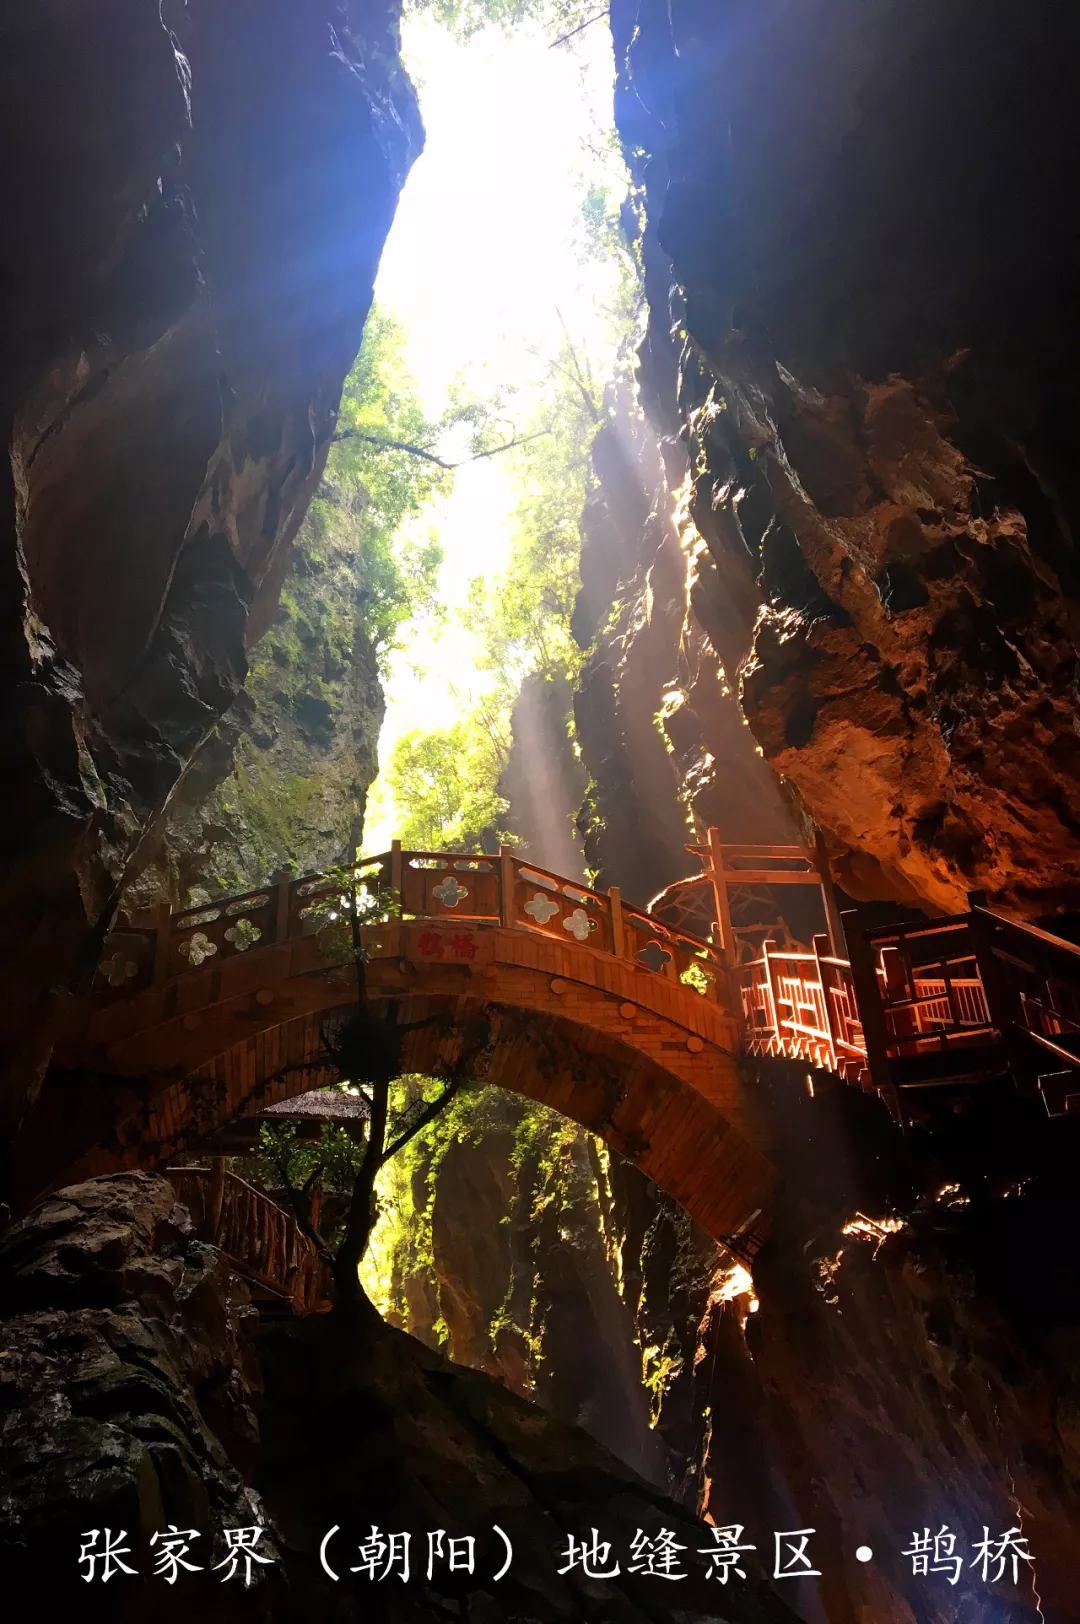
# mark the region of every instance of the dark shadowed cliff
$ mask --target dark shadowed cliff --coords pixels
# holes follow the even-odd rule
[[[839,877],[854,894],[913,897],[947,910],[975,886],[1032,914],[1073,906],[1080,877],[1080,751],[1075,722],[1077,457],[1075,288],[1079,258],[1075,212],[1077,11],[1060,5],[843,3],[617,0],[611,15],[620,72],[616,119],[644,201],[651,322],[641,382],[661,421],[685,436],[694,468],[686,506],[716,570],[702,588],[702,616],[763,753],[844,851]]]
[[[0,687],[5,795],[3,1115],[7,1128],[19,1120],[40,1079],[58,1014],[56,997],[94,962],[92,932],[152,815],[162,807],[201,739],[234,698],[245,676],[245,644],[270,621],[292,538],[321,475],[342,381],[358,350],[377,262],[402,182],[422,138],[414,95],[397,58],[395,9],[379,0],[330,5],[123,2],[85,9],[54,2],[7,14],[0,26],[0,137],[4,150],[0,414],[9,451],[0,474]]]

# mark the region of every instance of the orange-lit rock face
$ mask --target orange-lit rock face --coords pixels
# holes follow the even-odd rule
[[[1022,16],[1009,1],[911,12],[886,0],[745,7],[708,0],[646,0],[612,7],[620,77],[616,116],[645,199],[651,328],[641,378],[654,409],[671,417],[677,394],[695,475],[688,508],[716,563],[716,580],[694,600],[768,761],[787,778],[816,820],[848,849],[837,876],[853,895],[891,896],[954,910],[974,887],[1031,915],[1080,901],[1080,743],[1076,731],[1076,415],[1069,404],[1080,353],[1073,294],[1078,267],[1076,231],[1060,200],[1075,189],[1078,138],[1069,84],[1077,56],[1073,20],[1049,2]],[[677,383],[658,362],[673,318],[683,346]]]
[[[813,815],[848,845],[854,857],[839,871],[857,893],[860,853],[873,857],[893,894],[909,892],[945,910],[963,909],[966,891],[977,885],[1036,912],[1068,899],[1063,880],[1080,896],[1080,742],[1073,727],[1073,653],[1068,608],[1057,574],[1033,552],[1023,512],[1003,505],[942,431],[950,427],[912,385],[897,379],[844,398],[799,403],[785,390],[783,424],[768,420],[758,457],[776,505],[775,528],[761,539],[762,572],[776,587],[761,609],[742,679],[743,708],[770,762],[795,783]],[[799,560],[785,569],[784,546],[797,540]],[[808,565],[815,602],[799,602]]]

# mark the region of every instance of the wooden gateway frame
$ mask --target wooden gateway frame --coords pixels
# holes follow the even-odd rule
[[[687,845],[686,850],[702,860],[705,875],[712,884],[720,940],[715,946],[729,969],[738,970],[739,965],[728,895],[728,886],[754,884],[777,885],[816,885],[820,890],[823,901],[829,950],[833,957],[845,957],[845,935],[838,902],[829,867],[823,836],[817,832],[814,849],[804,846],[770,846],[722,843],[718,828],[708,828],[706,846]]]

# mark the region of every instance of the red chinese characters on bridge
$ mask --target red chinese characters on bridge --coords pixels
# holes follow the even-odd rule
[[[406,955],[409,959],[421,962],[454,963],[475,966],[494,962],[494,940],[491,932],[425,925],[411,929],[407,934]]]

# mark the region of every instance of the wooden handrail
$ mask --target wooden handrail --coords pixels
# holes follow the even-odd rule
[[[298,1313],[327,1309],[331,1300],[328,1268],[308,1237],[300,1232],[294,1220],[267,1193],[232,1172],[225,1171],[218,1157],[210,1168],[168,1167],[165,1171],[182,1201],[190,1198],[190,1182],[208,1187],[209,1199],[201,1192],[202,1211],[192,1212],[202,1239],[220,1250],[236,1272],[283,1300],[290,1301]]]
[[[972,909],[972,913],[985,917],[1010,930],[1040,942],[1050,949],[1080,959],[1080,946],[1055,936],[1039,927],[1001,915],[990,909],[979,906]]]

